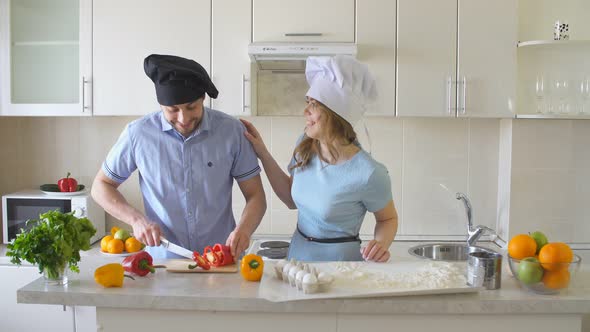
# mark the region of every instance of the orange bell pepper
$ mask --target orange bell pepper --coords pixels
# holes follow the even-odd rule
[[[252,281],[260,281],[262,277],[263,273],[264,263],[262,257],[254,254],[247,254],[242,258],[240,272],[242,276],[245,280]]]

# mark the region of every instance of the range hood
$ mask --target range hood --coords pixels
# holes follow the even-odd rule
[[[357,45],[354,43],[253,43],[248,46],[248,51],[251,61],[256,63],[258,69],[263,70],[283,72],[301,72],[305,70],[305,62],[308,56],[319,56],[350,55],[356,57],[357,51]]]

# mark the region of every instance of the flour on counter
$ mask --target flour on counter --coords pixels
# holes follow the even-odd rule
[[[460,263],[438,262],[430,262],[412,271],[396,272],[386,272],[374,270],[370,270],[365,263],[357,262],[338,262],[333,265],[335,279],[334,286],[350,289],[398,289],[402,290],[464,287],[466,284],[466,279],[465,274],[466,268],[465,264]]]

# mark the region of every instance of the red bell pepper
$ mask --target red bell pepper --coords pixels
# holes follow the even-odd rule
[[[216,267],[233,264],[235,260],[231,254],[231,247],[217,243],[213,247],[209,246],[205,247],[203,252],[203,256],[207,259],[212,266]]]
[[[197,264],[187,266],[189,269],[193,269],[197,267],[197,266],[200,267],[205,270],[209,270],[210,269],[210,265],[208,261],[196,251],[194,251],[193,254],[193,259],[196,263]]]
[[[153,257],[147,252],[143,251],[127,257],[123,260],[122,264],[125,271],[135,274],[139,276],[144,276],[151,272],[152,273],[156,272],[153,266]]]
[[[63,178],[58,181],[58,187],[61,193],[62,192],[73,192],[77,191],[78,184],[76,179],[68,177],[70,176],[70,172],[68,172],[66,178]]]

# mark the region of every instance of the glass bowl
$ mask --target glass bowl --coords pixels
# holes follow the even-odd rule
[[[579,269],[581,264],[581,257],[575,254],[571,263],[549,263],[540,264],[536,259],[526,258],[522,260],[513,258],[508,255],[508,260],[510,269],[513,275],[521,287],[538,294],[556,294],[566,289],[570,286],[575,275]]]

